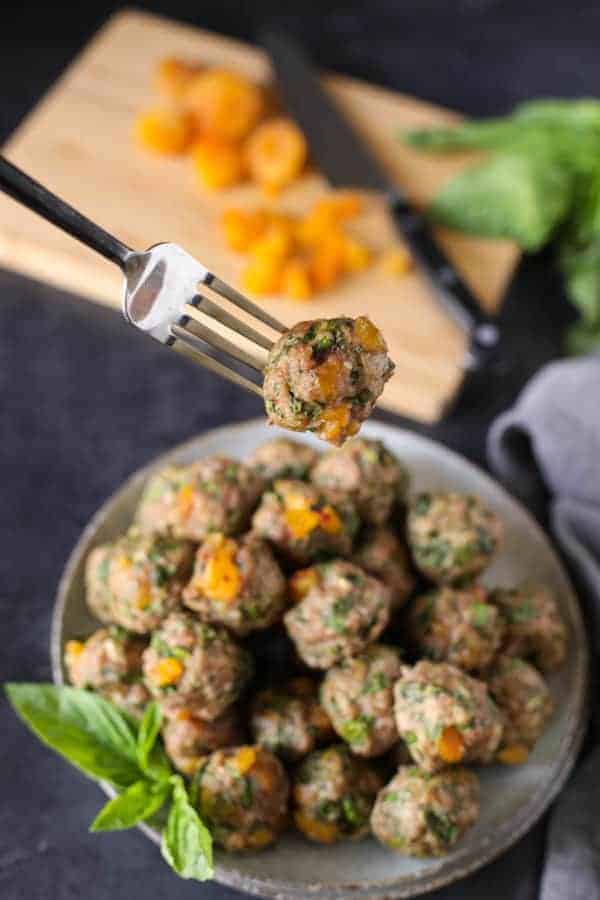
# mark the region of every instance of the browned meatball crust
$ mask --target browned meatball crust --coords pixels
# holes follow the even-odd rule
[[[247,460],[246,464],[257,472],[260,478],[267,484],[271,484],[275,481],[280,479],[303,480],[307,479],[311,470],[319,458],[319,454],[307,444],[285,438],[276,438],[258,447]]]
[[[377,527],[368,530],[357,548],[352,560],[362,568],[379,579],[390,589],[391,597],[391,608],[393,613],[403,606],[415,587],[415,579],[407,549],[393,531],[384,527]]]
[[[362,316],[355,320],[348,318],[325,319],[299,322],[278,340],[270,352],[264,375],[263,391],[268,419],[273,423],[294,431],[311,431],[333,444],[339,444],[358,431],[360,425],[370,414],[387,381],[391,377],[394,366],[387,353],[387,346],[381,334],[368,318]]]
[[[263,496],[260,504],[253,517],[252,526],[254,531],[274,545],[279,553],[296,564],[304,564],[331,556],[345,556],[351,553],[353,541],[360,524],[354,505],[342,495],[321,492],[313,486],[300,481],[278,480]]]
[[[242,742],[242,731],[236,711],[229,709],[220,717],[211,721],[206,721],[184,713],[166,721],[162,733],[167,754],[177,769],[187,776],[193,776],[205,761],[205,757],[219,748],[234,746]]]
[[[467,671],[478,670],[488,666],[499,649],[504,633],[504,621],[496,606],[489,602],[487,591],[481,585],[469,585],[461,589],[445,586],[427,593],[417,598],[410,612],[411,634],[420,652],[435,661],[444,661]]]
[[[532,660],[542,671],[548,673],[559,669],[564,662],[568,649],[568,632],[559,610],[557,602],[549,588],[532,583],[525,583],[514,589],[496,589],[491,596],[491,601],[497,605],[506,621],[505,639],[502,650],[505,654]]]
[[[394,648],[383,645],[373,644],[361,654],[341,662],[329,669],[323,681],[320,694],[322,703],[336,731],[349,745],[354,754],[367,757],[380,756],[399,740],[394,713],[394,684],[401,677],[402,669],[399,652]]]
[[[289,792],[289,782],[283,766],[277,757],[264,748],[256,746],[243,746],[215,751],[198,770],[194,780],[194,790],[199,811],[217,844],[229,851],[257,850],[272,844],[282,832],[287,822],[287,807]]]
[[[405,468],[384,445],[380,440],[358,438],[348,442],[342,448],[325,453],[312,469],[311,480],[322,489],[336,490],[349,495],[355,504],[363,521],[376,525],[382,525],[389,517],[395,504],[405,499],[408,482],[408,474]]]
[[[208,536],[197,551],[193,576],[182,594],[185,605],[194,610],[203,621],[225,625],[237,635],[243,636],[252,631],[267,628],[282,616],[285,602],[286,581],[269,545],[256,534],[250,533],[238,538],[227,537],[219,532]]]
[[[237,700],[252,674],[252,663],[250,655],[235,643],[226,630],[203,623],[190,613],[175,612],[170,614],[152,636],[150,645],[143,655],[144,681],[167,717],[173,717],[186,710],[199,719],[211,721],[217,718]]]
[[[157,534],[143,534],[133,527],[128,533],[113,543],[95,549],[88,558],[86,565],[86,597],[89,608],[103,622],[115,623],[130,631],[145,634],[156,628],[168,613],[179,606],[184,583],[189,578],[193,557],[193,549],[189,542]]]
[[[333,737],[334,733],[330,720],[318,699],[314,683],[310,678],[298,677],[277,688],[269,688],[258,692],[253,701],[251,711],[250,726],[255,742],[278,754],[285,760],[292,761],[298,760]]]
[[[170,467],[149,478],[136,514],[136,522],[142,531],[167,533],[196,542],[202,541],[209,533],[217,531],[230,535],[239,534],[245,529],[264,486],[263,482],[254,469],[234,459],[219,454],[199,460],[186,467]]]
[[[386,586],[350,562],[335,560],[297,573],[293,580],[292,594],[298,595],[298,587],[301,583],[306,592],[302,599],[293,606],[284,617],[285,626],[302,660],[312,668],[327,669],[336,663],[359,653],[377,639],[388,623],[390,610],[390,594]]]

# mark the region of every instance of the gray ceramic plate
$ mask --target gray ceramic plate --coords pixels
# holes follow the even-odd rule
[[[567,666],[551,680],[557,711],[549,728],[525,765],[513,768],[491,767],[482,770],[482,812],[479,821],[451,855],[437,860],[418,860],[395,855],[371,840],[322,848],[290,833],[272,850],[250,855],[216,855],[216,877],[220,882],[263,896],[299,900],[318,894],[320,900],[367,898],[409,898],[459,879],[503,852],[537,821],[564,783],[575,760],[585,724],[585,703],[588,657],[587,644],[578,603],[564,569],[544,534],[527,512],[483,472],[444,447],[408,432],[373,422],[363,427],[363,435],[382,439],[411,468],[413,489],[452,489],[475,492],[498,513],[505,523],[507,535],[503,550],[485,577],[490,584],[511,585],[529,576],[554,588],[571,633],[570,653]],[[96,514],[83,533],[70,558],[59,587],[53,624],[51,649],[55,682],[63,682],[62,647],[68,638],[91,632],[97,625],[86,610],[83,587],[83,563],[92,546],[118,536],[130,522],[141,488],[151,469],[173,462],[187,463],[199,457],[219,452],[242,458],[277,433],[260,419],[240,425],[218,429],[180,446],[130,478]],[[155,841],[160,840],[157,832],[144,826],[145,833]],[[302,439],[322,449],[323,445],[309,436]]]

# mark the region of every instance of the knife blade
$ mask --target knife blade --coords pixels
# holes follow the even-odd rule
[[[408,246],[419,269],[427,277],[442,308],[468,337],[468,349],[464,363],[466,369],[486,368],[496,362],[500,331],[495,320],[483,312],[476,298],[434,239],[424,216],[411,206],[407,196],[394,185],[359,135],[346,120],[322,84],[312,64],[298,45],[284,33],[269,29],[262,33],[261,42],[269,56],[283,103],[307,138],[312,156],[321,172],[332,186],[375,191],[383,195],[394,222]]]

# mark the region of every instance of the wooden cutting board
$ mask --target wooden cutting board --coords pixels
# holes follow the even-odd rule
[[[128,11],[114,15],[21,125],[4,148],[7,157],[136,249],[164,240],[177,242],[225,279],[237,283],[243,260],[225,248],[217,223],[221,209],[231,205],[254,205],[265,202],[256,187],[245,186],[214,194],[196,187],[188,161],[154,157],[136,149],[131,140],[131,125],[137,111],[156,102],[152,87],[154,67],[163,56],[179,56],[207,64],[231,67],[258,81],[268,82],[270,73],[264,54],[245,44],[140,12]],[[416,274],[400,277],[387,274],[376,266],[310,301],[302,302],[274,298],[259,301],[287,324],[306,318],[368,312],[386,336],[397,370],[387,387],[382,406],[427,421],[434,421],[460,381],[464,342],[456,328],[441,314],[425,282]],[[326,83],[336,100],[390,172],[390,176],[421,205],[466,162],[466,158],[439,159],[418,155],[396,139],[400,129],[456,121],[455,114],[414,99],[344,77],[326,76]],[[119,270],[4,196],[0,196],[0,263],[100,302],[118,307],[121,294]],[[518,252],[511,243],[476,240],[445,232],[439,239],[487,309],[495,309],[517,261]],[[376,250],[390,245],[395,236],[380,202],[373,197],[356,229]],[[292,210],[303,210],[327,187],[318,175],[310,174],[286,191],[276,203]]]

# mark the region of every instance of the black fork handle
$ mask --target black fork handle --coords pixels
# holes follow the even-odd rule
[[[0,189],[15,200],[47,220],[100,254],[123,269],[132,250],[25,173],[0,154]]]

